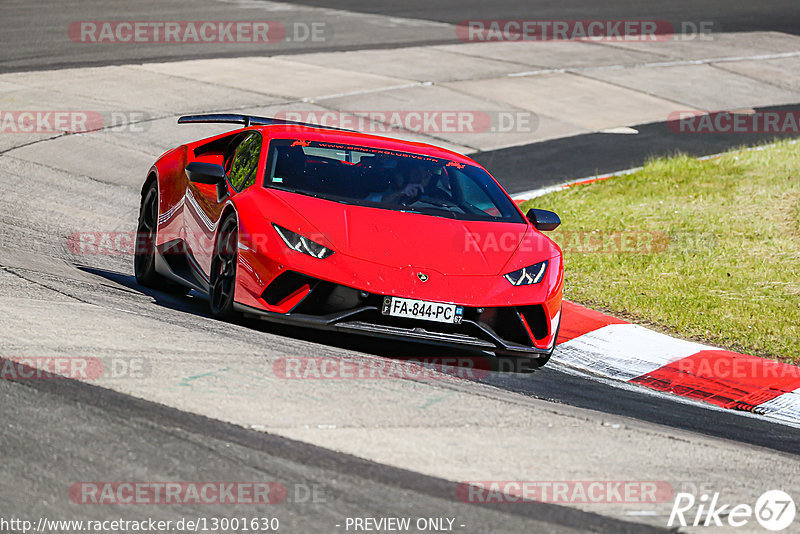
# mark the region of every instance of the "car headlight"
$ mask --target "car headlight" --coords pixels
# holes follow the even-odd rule
[[[505,279],[513,285],[518,286],[536,284],[542,280],[548,265],[548,260],[546,260],[504,275]]]
[[[323,259],[328,257],[335,252],[317,243],[306,237],[273,223],[273,226],[279,235],[289,248],[316,258]]]

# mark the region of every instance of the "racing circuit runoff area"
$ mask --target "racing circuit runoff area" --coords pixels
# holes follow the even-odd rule
[[[513,194],[640,165],[647,156],[681,149],[700,156],[773,137],[762,132],[683,135],[663,125],[675,113],[786,109],[800,103],[800,36],[796,5],[778,2],[762,15],[742,2],[676,3],[670,7],[647,1],[633,11],[566,4],[560,8],[497,1],[490,12],[477,2],[369,8],[359,2],[290,4],[249,0],[181,2],[176,0],[124,6],[108,1],[68,4],[9,3],[3,6],[0,70],[0,372],[0,532],[146,531],[417,532],[766,532],[767,512],[788,495],[800,504],[800,430],[791,423],[730,411],[585,374],[559,362],[559,348],[548,366],[532,375],[493,371],[458,378],[410,365],[407,358],[453,358],[464,355],[435,347],[382,342],[241,320],[229,324],[210,319],[207,302],[194,293],[182,298],[141,288],[135,284],[128,238],[136,225],[141,185],[152,162],[171,146],[226,131],[223,125],[177,125],[177,116],[195,113],[228,112],[306,119],[323,117],[378,133],[394,115],[415,131],[385,131],[387,135],[427,142],[474,156]],[[498,41],[464,39],[458,22],[471,19],[614,20],[636,18],[699,29],[695,34],[644,41]],[[257,35],[264,21],[279,22],[287,32],[266,42],[82,42],[79,22],[127,21],[240,21]],[[307,377],[286,373],[311,357],[329,362]],[[359,369],[385,369],[381,379],[365,378]],[[798,518],[782,531],[800,532]]]

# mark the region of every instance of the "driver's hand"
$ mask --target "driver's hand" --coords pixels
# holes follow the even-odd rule
[[[412,183],[407,185],[403,190],[403,195],[407,197],[412,198],[423,193],[424,191],[424,185],[416,183]]]

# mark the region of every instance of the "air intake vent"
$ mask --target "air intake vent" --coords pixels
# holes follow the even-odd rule
[[[525,319],[536,340],[541,340],[546,338],[548,334],[548,321],[544,308],[540,305],[520,307],[517,309]]]
[[[316,282],[316,279],[291,271],[287,271],[277,277],[263,292],[262,297],[270,306],[277,306],[288,297],[306,285],[311,286]]]
[[[498,335],[505,340],[515,343],[528,346],[532,343],[529,336],[516,312],[515,308],[511,307],[502,307],[500,308],[486,308],[483,313],[479,316],[479,320],[489,326]]]

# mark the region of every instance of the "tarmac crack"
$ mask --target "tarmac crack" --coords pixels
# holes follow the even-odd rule
[[[4,266],[0,266],[0,270],[8,273],[36,286],[52,291],[63,296],[77,301],[84,304],[94,305],[88,301],[66,292],[50,286],[35,279],[24,276],[18,272],[16,269]]]

